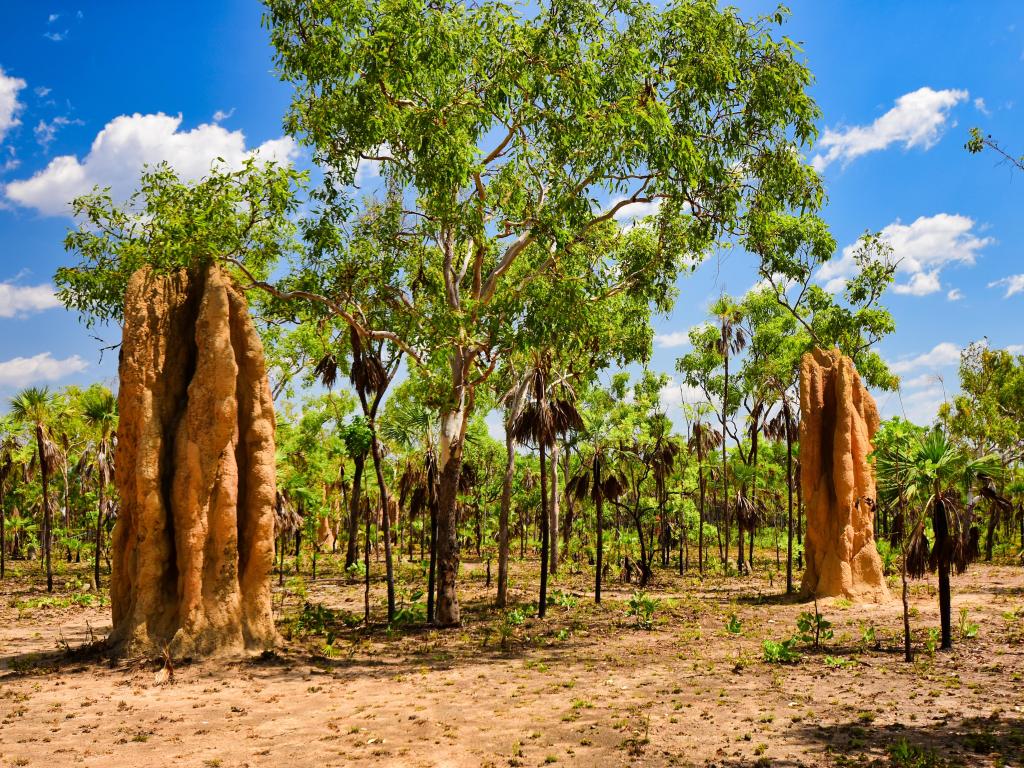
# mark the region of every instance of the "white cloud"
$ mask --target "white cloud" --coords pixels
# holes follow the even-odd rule
[[[909,280],[895,284],[893,290],[897,293],[921,296],[941,291],[940,271],[949,264],[973,265],[980,250],[994,243],[994,238],[980,236],[974,233],[975,221],[969,217],[957,214],[940,213],[929,217],[923,215],[907,226],[898,220],[886,226],[880,233],[881,239],[892,247],[894,259],[898,260],[897,274],[909,276]],[[854,255],[857,245],[855,241],[843,249],[841,258],[828,262],[818,271],[817,278],[831,293],[841,290],[846,280],[856,273]]]
[[[689,335],[687,331],[675,331],[663,334],[655,334],[654,339],[655,345],[661,348],[675,348],[687,345],[689,344]]]
[[[86,369],[88,365],[84,359],[77,355],[62,359],[55,359],[48,351],[29,358],[18,357],[5,361],[0,361],[0,387],[11,387],[18,388],[41,382],[52,382]]]
[[[952,302],[961,300],[964,295],[960,289],[955,288],[948,291],[947,296],[947,300]]]
[[[27,85],[23,79],[5,75],[4,70],[0,67],[0,141],[2,141],[6,134],[11,128],[19,125],[18,115],[24,105],[18,101],[18,94]]]
[[[917,147],[930,148],[939,140],[950,110],[969,96],[966,90],[934,90],[928,87],[923,87],[915,91],[899,97],[892,108],[869,125],[834,129],[827,128],[818,144],[825,152],[813,157],[813,166],[820,171],[839,159],[844,165],[856,158],[874,151],[884,150],[893,144],[902,144],[905,149]]]
[[[938,270],[934,270],[929,272],[919,272],[912,275],[908,283],[898,283],[893,285],[893,291],[898,294],[904,294],[916,296],[922,296],[931,294],[941,290],[941,284],[938,274]]]
[[[932,370],[959,363],[960,359],[960,347],[950,342],[941,342],[927,352],[889,364],[890,370],[894,373],[900,375],[920,369],[928,369]]]
[[[178,131],[183,117],[162,114],[136,115],[119,116],[108,123],[96,136],[87,155],[82,159],[72,155],[55,157],[45,168],[30,178],[11,182],[4,189],[5,198],[21,206],[33,208],[45,215],[67,215],[71,200],[98,185],[111,187],[115,198],[125,198],[136,186],[142,166],[167,161],[185,179],[196,179],[207,173],[215,159],[220,158],[231,168],[238,168],[251,153],[267,161],[287,162],[293,159],[297,151],[295,143],[289,136],[268,141],[253,149],[247,149],[244,134],[240,131],[230,131],[216,124],[203,124],[189,131]]]
[[[939,407],[945,400],[945,393],[941,383],[935,383],[930,387],[902,396],[902,405],[907,418],[911,421],[918,424],[929,424],[934,421]]]
[[[1024,291],[1024,274],[1016,274],[988,283],[989,288],[1004,286],[1007,288],[1003,298],[1008,298],[1020,292]]]
[[[83,121],[60,116],[58,116],[48,123],[41,119],[34,129],[34,133],[37,142],[44,150],[48,150],[49,146],[56,137],[57,132],[62,128],[69,125],[83,125]]]
[[[34,93],[40,98],[44,98],[52,92],[52,88],[44,86],[39,86],[34,89]]]
[[[931,386],[937,383],[937,378],[935,374],[921,374],[921,375],[902,381],[901,386],[905,389],[914,389]]]
[[[51,13],[48,17],[48,23],[52,23],[61,17],[59,13]]]
[[[66,39],[68,34],[68,30],[64,30],[63,32],[47,32],[43,34],[44,38],[54,42],[60,42]]]
[[[1012,345],[1007,345],[1004,349],[1011,354],[1017,355],[1024,354],[1024,344],[1010,344]]]
[[[46,284],[31,286],[19,286],[6,282],[0,282],[0,318],[8,318],[61,306],[60,302],[54,294],[53,285]]]
[[[984,99],[980,97],[973,99],[973,104],[977,111],[981,113],[986,116],[990,116],[991,112],[988,110],[986,103]]]
[[[701,388],[689,386],[673,378],[667,385],[660,390],[660,403],[667,413],[671,408],[679,408],[683,403],[692,404],[708,402]]]
[[[214,123],[219,123],[230,118],[235,112],[235,108],[233,106],[229,111],[220,110],[216,110],[212,118]]]

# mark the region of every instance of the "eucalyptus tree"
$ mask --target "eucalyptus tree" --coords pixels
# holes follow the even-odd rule
[[[986,340],[970,344],[961,352],[959,370],[961,393],[939,407],[939,420],[948,427],[950,435],[974,455],[997,454],[1008,471],[1024,462],[1024,357],[1012,354],[1007,350],[990,348]],[[1012,505],[991,504],[984,547],[986,561],[992,560],[997,528],[1002,524],[1007,525],[1012,521]],[[1020,529],[1020,549],[1024,552],[1024,514],[1018,509]]]
[[[106,491],[113,478],[113,468],[112,441],[117,425],[117,401],[113,394],[104,387],[93,387],[85,391],[80,400],[81,415],[84,420],[95,432],[95,445],[94,454],[97,496],[97,515],[95,535],[94,570],[93,577],[96,589],[100,588],[100,558],[103,545],[103,529],[108,502]]]
[[[348,194],[361,162],[376,162],[402,208],[401,239],[408,257],[399,270],[366,264],[345,292],[318,293],[314,284],[296,278],[294,297],[328,304],[365,339],[388,339],[403,349],[411,362],[437,372],[441,418],[440,624],[460,622],[455,583],[458,559],[455,502],[467,423],[478,389],[510,348],[523,318],[546,314],[520,290],[538,276],[560,272],[564,283],[578,285],[592,304],[625,290],[666,305],[682,256],[698,257],[726,235],[743,233],[751,217],[815,208],[821,201],[821,184],[797,151],[812,140],[819,111],[805,91],[811,78],[792,42],[772,37],[784,14],[747,21],[707,0],[677,3],[662,10],[643,2],[628,5],[578,0],[521,7],[495,3],[441,3],[268,0],[266,16],[281,76],[296,89],[285,128],[311,147],[327,178],[318,195],[324,224],[309,229],[315,252],[345,260],[338,236],[352,207]],[[570,271],[564,262],[585,234],[635,203],[661,203],[655,232],[621,232],[622,247],[583,259]],[[420,321],[405,330],[368,324],[358,313],[370,295],[386,297]]]
[[[10,414],[22,427],[30,432],[35,441],[36,455],[35,459],[40,473],[42,492],[41,502],[43,522],[42,542],[47,576],[47,591],[53,592],[53,575],[51,558],[52,536],[52,510],[50,502],[49,487],[50,476],[57,463],[58,450],[51,437],[50,428],[54,398],[48,388],[27,387],[10,399]]]

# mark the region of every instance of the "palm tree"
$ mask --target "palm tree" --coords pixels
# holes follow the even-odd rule
[[[42,489],[43,524],[43,544],[45,563],[47,574],[47,591],[53,592],[53,579],[51,557],[52,515],[49,500],[49,475],[57,460],[57,449],[49,437],[47,423],[50,418],[53,404],[53,397],[47,388],[28,387],[10,400],[10,412],[13,418],[34,432],[36,444],[36,458],[40,469]]]
[[[5,486],[15,467],[15,452],[17,444],[13,423],[5,420],[0,420],[0,579],[5,578],[6,558],[6,513],[4,505]]]
[[[908,436],[886,442],[875,453],[880,492],[885,499],[896,500],[898,511],[896,528],[904,534],[904,572],[918,579],[928,570],[938,573],[942,650],[952,647],[950,572],[962,573],[978,553],[978,530],[972,526],[974,504],[964,505],[963,499],[979,488],[988,486],[1002,475],[1003,467],[996,454],[973,458],[951,442],[941,427],[936,427],[923,436]],[[935,544],[929,547],[926,535],[926,524],[930,514]],[[908,505],[911,510],[909,516],[905,510]]]
[[[784,388],[779,393],[779,408],[775,415],[765,426],[765,435],[770,441],[785,438],[787,451],[786,460],[787,492],[788,515],[787,520],[787,549],[786,592],[790,595],[793,591],[793,534],[794,530],[793,511],[794,470],[793,451],[794,439],[798,433],[799,424],[788,393]]]
[[[97,474],[98,504],[95,538],[94,571],[94,580],[96,589],[100,588],[100,556],[103,544],[102,535],[107,500],[105,494],[106,488],[112,478],[112,467],[111,443],[117,424],[117,400],[107,388],[94,388],[86,391],[81,400],[82,415],[85,422],[97,432],[98,439],[95,451],[95,466]]]
[[[563,385],[554,397],[546,384],[546,365],[535,365],[531,378],[531,400],[525,405],[512,426],[513,439],[520,443],[530,443],[538,448],[540,461],[541,508],[541,564],[539,617],[544,618],[546,611],[547,581],[549,566],[550,522],[548,506],[546,453],[558,436],[584,429],[584,422],[568,396],[569,390]]]
[[[698,466],[699,506],[698,557],[698,571],[702,576],[704,572],[704,532],[706,497],[707,484],[704,472],[704,459],[711,451],[715,450],[722,441],[722,434],[704,424],[698,417],[693,429],[689,444],[691,449],[697,454]]]
[[[723,437],[727,432],[727,416],[729,408],[729,364],[731,355],[737,354],[743,350],[746,345],[746,336],[743,328],[739,325],[743,318],[742,307],[723,295],[711,310],[717,317],[720,333],[716,346],[718,353],[723,357],[724,373],[721,418],[721,430]],[[728,548],[729,507],[727,453],[727,441],[722,439],[722,461],[724,512],[726,528],[726,555]]]

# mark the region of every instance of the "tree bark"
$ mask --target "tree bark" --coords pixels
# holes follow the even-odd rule
[[[790,427],[790,412],[788,402],[784,399],[783,404],[787,450],[787,490],[788,508],[787,533],[786,594],[792,594],[793,589],[793,484],[792,461],[792,435]]]
[[[102,544],[102,530],[104,510],[105,492],[105,482],[104,473],[101,468],[99,472],[98,491],[98,503],[95,542],[94,571],[94,581],[95,589],[99,591],[100,585],[100,560]]]
[[[559,481],[558,464],[559,448],[556,440],[552,445],[550,455],[551,477],[550,512],[548,522],[549,556],[549,572],[554,576],[557,572],[559,557],[558,542],[559,520]]]
[[[437,624],[443,627],[457,626],[461,623],[460,608],[456,591],[456,583],[459,560],[457,493],[462,467],[462,456],[468,412],[462,395],[460,407],[445,414],[442,418],[440,453],[439,459],[441,467],[437,535]]]
[[[352,483],[352,491],[349,498],[350,504],[348,527],[348,531],[345,566],[346,570],[357,562],[359,516],[359,503],[361,496],[361,482],[365,461],[365,457],[354,457],[354,471]]]
[[[496,607],[505,608],[507,601],[509,543],[509,519],[515,467],[515,446],[512,438],[510,421],[506,417],[505,424],[505,438],[507,457],[505,472],[503,482],[499,520],[499,545]]]
[[[542,440],[539,449],[540,467],[541,501],[542,506],[540,518],[541,548],[540,590],[538,612],[538,617],[544,619],[546,611],[550,522],[547,499],[547,481],[546,454],[544,442]]]
[[[593,474],[593,480],[595,492],[596,538],[596,559],[595,596],[595,603],[600,604],[601,600],[601,590],[603,559],[603,495],[601,491],[600,455],[595,452]]]
[[[936,501],[933,505],[933,528],[935,536],[935,548],[940,554],[938,562],[939,603],[940,611],[941,633],[941,649],[946,650],[952,648],[950,565],[947,554],[948,524],[945,510],[942,504]]]
[[[53,592],[53,577],[51,559],[52,535],[52,513],[50,508],[48,487],[49,483],[49,469],[45,455],[43,429],[42,425],[36,425],[36,436],[39,464],[41,473],[43,516],[43,545],[46,571],[47,575],[47,592]]]

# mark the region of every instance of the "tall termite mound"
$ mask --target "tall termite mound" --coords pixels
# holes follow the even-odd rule
[[[122,504],[113,536],[111,596],[114,629],[108,641],[126,653],[149,652],[167,645],[175,656],[203,656],[269,648],[278,640],[272,616],[269,576],[273,561],[275,482],[275,420],[261,342],[251,321],[245,299],[222,270],[212,267],[158,277],[145,268],[131,276],[126,295],[119,375],[119,421],[115,479]]]
[[[804,355],[801,362],[800,385],[801,418],[800,431],[801,481],[807,521],[805,548],[807,565],[801,587],[802,597],[842,597],[861,602],[882,602],[890,598],[873,533],[876,486],[873,470],[867,458],[872,449],[871,441],[879,426],[879,416],[875,402],[863,385],[851,359],[837,351],[815,350]]]

